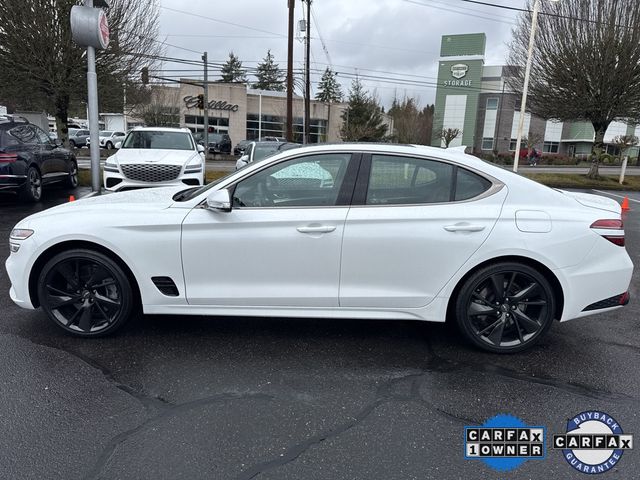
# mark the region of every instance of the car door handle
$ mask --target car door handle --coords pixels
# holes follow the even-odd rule
[[[478,232],[484,230],[486,226],[480,225],[476,225],[465,223],[461,223],[457,224],[444,226],[444,229],[449,232]]]
[[[328,233],[332,232],[336,230],[336,226],[328,226],[322,225],[324,226],[315,226],[297,227],[297,231],[301,233]]]

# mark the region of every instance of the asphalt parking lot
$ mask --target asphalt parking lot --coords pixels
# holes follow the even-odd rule
[[[555,325],[542,342],[526,353],[504,356],[483,353],[467,345],[448,326],[414,322],[143,316],[130,323],[121,334],[105,339],[82,340],[69,337],[47,320],[43,312],[21,310],[9,300],[7,275],[2,267],[0,283],[0,478],[5,479],[409,479],[518,479],[585,478],[567,464],[559,451],[548,448],[545,460],[531,460],[508,474],[496,472],[478,460],[464,460],[464,426],[479,425],[500,412],[517,416],[530,425],[546,426],[548,436],[563,432],[567,419],[585,410],[600,410],[613,416],[626,432],[640,436],[640,280],[637,272],[631,284],[631,303],[622,310]],[[39,205],[23,206],[12,195],[0,195],[0,259],[9,256],[8,237],[12,226],[24,216],[85,192],[50,188]],[[629,194],[632,208],[625,218],[628,251],[636,265],[640,265],[640,194]],[[608,477],[619,479],[638,479],[640,450],[627,451]]]

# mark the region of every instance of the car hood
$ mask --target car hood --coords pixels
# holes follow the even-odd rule
[[[188,150],[149,149],[120,149],[114,158],[120,165],[133,164],[149,164],[182,165],[199,155],[196,151]]]
[[[100,215],[110,213],[117,213],[125,215],[134,211],[140,211],[151,212],[163,210],[171,206],[174,202],[173,197],[177,192],[185,190],[186,186],[174,187],[150,188],[114,193],[108,193],[98,196],[82,199],[56,206],[30,216],[20,222],[20,227],[27,226],[32,220],[59,215],[65,219],[73,214],[88,215]]]
[[[588,207],[607,211],[618,214],[621,214],[621,205],[614,200],[603,196],[578,192],[573,192],[562,190],[558,190],[562,193],[573,198],[582,205]]]

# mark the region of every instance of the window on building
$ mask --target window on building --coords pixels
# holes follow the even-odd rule
[[[284,117],[263,114],[261,125],[257,114],[247,114],[247,129],[246,138],[250,140],[257,140],[261,137],[271,136],[276,137],[284,137],[286,128]],[[320,119],[311,119],[310,130],[310,143],[320,143],[327,141],[327,121]],[[302,116],[293,118],[293,141],[302,143],[304,132]]]
[[[482,140],[482,144],[481,149],[490,151],[493,150],[494,140],[491,136],[487,138],[483,138]]]
[[[489,110],[497,110],[498,108],[499,99],[497,98],[487,98],[486,109]]]
[[[517,139],[512,138],[510,141],[509,150],[511,151],[515,151],[517,142]],[[522,149],[522,146],[521,147]]]
[[[559,142],[546,142],[546,140],[543,144],[543,153],[558,153],[559,151]]]

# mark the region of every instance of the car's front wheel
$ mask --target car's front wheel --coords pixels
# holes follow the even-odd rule
[[[505,262],[488,266],[477,271],[468,278],[460,290],[456,300],[455,313],[458,326],[467,339],[480,348],[497,353],[513,353],[527,349],[540,339],[552,325],[555,309],[555,300],[553,291],[549,282],[539,271],[520,263]]]
[[[108,150],[112,150],[114,147],[113,143],[111,141],[107,141],[106,144],[106,149]]]
[[[57,254],[46,263],[38,278],[38,298],[43,309],[54,323],[71,334],[84,337],[97,337],[112,333],[123,325],[130,317],[134,301],[132,288],[129,280],[120,266],[109,257],[96,251],[81,249],[74,249]]]

